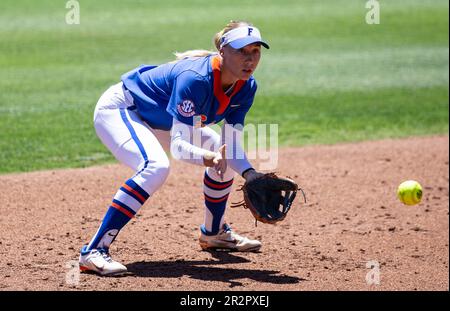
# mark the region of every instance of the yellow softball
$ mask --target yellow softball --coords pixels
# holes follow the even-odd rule
[[[417,204],[421,201],[422,195],[422,188],[420,184],[416,181],[412,180],[408,180],[403,182],[399,185],[397,192],[397,195],[400,201],[407,205],[413,205]]]

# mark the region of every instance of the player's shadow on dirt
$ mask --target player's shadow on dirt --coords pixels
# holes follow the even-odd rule
[[[246,263],[251,261],[247,259],[237,256],[232,253],[224,252],[210,252],[214,258],[219,260],[211,260],[187,261],[183,260],[171,261],[137,262],[133,263],[127,265],[128,271],[132,275],[140,277],[159,278],[157,277],[170,278],[178,278],[184,276],[188,276],[194,279],[209,281],[217,281],[229,283],[230,287],[241,286],[243,284],[237,280],[242,279],[251,279],[255,281],[277,284],[291,284],[298,283],[306,280],[298,277],[283,275],[278,275],[279,271],[269,270],[240,269],[211,267],[204,267],[208,265],[214,265],[238,263]]]

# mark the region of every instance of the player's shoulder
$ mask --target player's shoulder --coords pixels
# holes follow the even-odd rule
[[[210,83],[206,77],[199,73],[193,70],[188,69],[181,72],[177,74],[176,79],[177,88],[182,89],[189,90],[190,93],[205,93],[205,94],[209,92],[211,88]]]
[[[209,57],[205,56],[205,57],[192,58],[188,58],[177,61],[173,69],[173,72],[176,77],[181,76],[188,78],[191,78],[195,80],[208,80],[209,74],[208,66],[209,64]]]
[[[176,80],[179,87],[185,87],[193,89],[200,91],[205,91],[210,88],[210,80],[207,69],[207,61],[203,56],[202,58],[190,59],[186,59],[178,61],[172,72],[173,76]]]

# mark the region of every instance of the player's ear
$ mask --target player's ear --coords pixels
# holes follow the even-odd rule
[[[223,56],[224,54],[224,47],[223,47],[221,48],[220,48],[219,52],[220,56]]]

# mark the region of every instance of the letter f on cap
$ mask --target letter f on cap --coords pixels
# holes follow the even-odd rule
[[[263,46],[268,49],[269,45],[264,41],[262,40],[260,32],[258,28],[254,27],[242,26],[244,27],[239,27],[231,30],[224,34],[221,40],[221,48],[229,43],[231,47],[235,49],[239,49],[247,45],[258,42]]]

